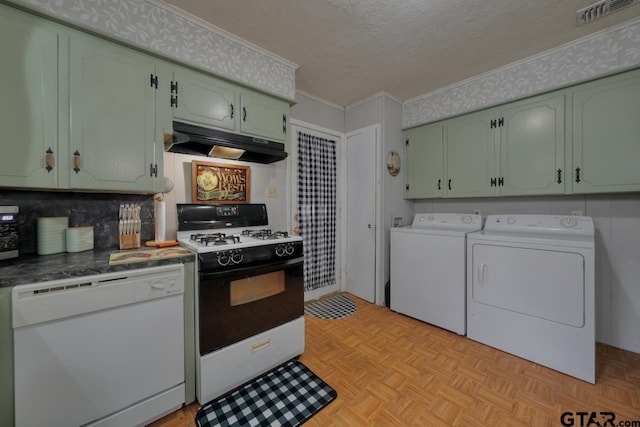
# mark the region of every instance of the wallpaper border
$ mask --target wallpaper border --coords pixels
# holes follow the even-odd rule
[[[607,29],[525,59],[420,96],[408,100],[403,103],[402,129],[408,128],[496,105],[513,100],[525,97],[640,66],[640,19],[633,19],[616,27]]]
[[[56,18],[126,42],[146,50],[186,63],[200,67],[215,74],[273,94],[291,101],[295,101],[295,71],[297,66],[263,50],[257,48],[237,37],[232,37],[222,30],[215,32],[213,26],[204,26],[195,19],[189,19],[187,14],[175,13],[169,6],[159,5],[159,1],[132,0],[8,0],[12,3],[26,7]]]

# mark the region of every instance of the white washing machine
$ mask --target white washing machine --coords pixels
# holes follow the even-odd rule
[[[415,215],[411,226],[391,228],[390,271],[390,308],[395,311],[454,332],[463,336],[466,331],[466,289],[465,280],[466,258],[465,239],[466,233],[482,229],[482,220],[480,215],[436,213],[421,213]]]
[[[472,339],[589,382],[595,383],[594,226],[590,217],[542,215],[489,215],[484,230],[467,235],[467,336]]]

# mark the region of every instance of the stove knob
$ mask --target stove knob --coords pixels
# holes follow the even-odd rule
[[[232,263],[234,264],[238,264],[243,261],[243,256],[242,252],[238,250],[237,252],[232,253],[230,258]]]
[[[226,252],[220,252],[218,255],[217,260],[219,265],[223,266],[227,266],[231,260],[229,256]]]
[[[280,257],[284,256],[285,254],[285,248],[281,245],[277,245],[275,249],[275,254]]]
[[[292,244],[288,244],[286,247],[285,251],[287,255],[292,255],[294,252],[294,248]]]

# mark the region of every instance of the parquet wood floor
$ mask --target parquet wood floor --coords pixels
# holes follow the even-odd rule
[[[561,426],[561,415],[565,412],[614,412],[617,420],[640,421],[640,355],[601,344],[597,345],[597,378],[595,386],[449,332],[366,302],[350,295],[357,305],[356,314],[346,319],[328,320],[306,316],[306,349],[300,360],[338,392],[338,398],[305,424],[309,426]],[[192,426],[199,404],[192,404],[154,423],[153,427],[175,427]]]

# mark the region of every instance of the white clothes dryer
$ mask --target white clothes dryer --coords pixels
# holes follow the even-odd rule
[[[480,215],[435,213],[420,213],[415,215],[411,226],[391,228],[390,273],[390,309],[462,335],[466,333],[466,260],[465,237],[467,233],[482,229],[482,219]]]
[[[489,215],[484,230],[467,235],[467,337],[589,382],[595,384],[595,326],[594,281],[595,271],[594,226],[591,218],[576,216],[534,215]]]

